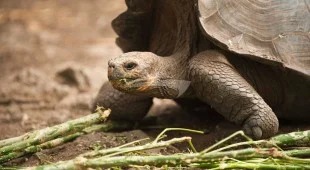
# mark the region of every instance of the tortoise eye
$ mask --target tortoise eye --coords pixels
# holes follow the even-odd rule
[[[137,64],[133,62],[128,62],[130,63],[126,63],[125,62],[124,67],[126,70],[130,70],[134,69],[137,65]]]

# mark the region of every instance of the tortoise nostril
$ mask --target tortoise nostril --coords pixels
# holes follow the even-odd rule
[[[128,62],[130,63],[126,63],[125,62],[124,67],[126,70],[130,70],[134,69],[137,65],[137,64],[133,62]]]

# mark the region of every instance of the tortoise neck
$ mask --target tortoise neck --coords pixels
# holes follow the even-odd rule
[[[176,58],[171,56],[169,57],[159,57],[160,59],[160,64],[158,64],[162,66],[160,68],[157,72],[156,75],[157,79],[153,82],[154,86],[152,87],[157,87],[152,91],[156,91],[156,96],[152,96],[154,97],[167,98],[178,98],[182,96],[186,91],[190,85],[190,81],[189,81],[187,76],[188,74],[188,62],[183,62],[178,58]]]
[[[195,45],[197,34],[196,26],[197,20],[195,9],[195,5],[196,1],[190,0],[177,0],[173,2],[175,3],[173,10],[174,9],[175,14],[177,26],[177,39],[173,55],[171,55],[175,58],[176,58],[175,62],[182,62],[180,63],[187,62],[187,61],[196,48]]]
[[[159,71],[165,74],[160,77],[167,79],[173,79],[178,81],[181,80],[186,80],[186,77],[188,69],[188,62],[192,54],[194,54],[196,49],[196,44],[197,30],[196,25],[197,21],[195,9],[195,1],[191,0],[174,0],[176,1],[171,1],[173,6],[174,13],[177,25],[176,29],[177,35],[176,44],[172,55],[162,58],[162,62],[164,62],[160,64],[163,66]]]

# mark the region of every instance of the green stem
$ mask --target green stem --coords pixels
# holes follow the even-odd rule
[[[3,163],[13,159],[16,158],[23,156],[27,154],[34,153],[42,150],[45,149],[51,148],[67,142],[70,141],[71,141],[84,134],[85,133],[79,132],[77,132],[77,133],[60,138],[49,141],[42,144],[28,147],[23,150],[24,151],[11,152],[3,156],[0,156],[0,163]]]
[[[309,169],[310,167],[309,165],[288,165],[264,164],[258,163],[260,164],[254,163],[229,163],[225,164],[221,164],[218,166],[220,167],[215,169],[240,169],[238,168],[245,169],[258,169],[275,170],[284,170],[282,169],[289,170],[300,170]]]
[[[192,139],[189,137],[183,137],[179,138],[174,138],[170,140],[166,141],[162,141],[155,143],[150,143],[140,146],[131,147],[125,148],[121,148],[117,150],[113,151],[115,152],[108,155],[102,154],[107,151],[106,150],[102,150],[101,155],[105,155],[105,156],[101,158],[108,157],[109,157],[126,153],[131,152],[139,151],[143,150],[152,149],[156,148],[163,147],[171,145],[175,143],[180,143],[185,141],[189,141]]]
[[[93,124],[98,123],[104,121],[109,114],[110,114],[110,110],[106,110],[103,112],[99,112],[92,114],[73,120],[51,127],[45,128],[41,130],[37,130],[28,134],[28,138],[14,143],[10,145],[7,145],[1,148],[0,149],[0,156],[6,154],[10,152],[18,151],[33,145],[37,145],[56,138],[62,135],[69,133],[73,133],[81,130]]]
[[[281,134],[271,138],[270,141],[277,145],[277,146],[281,147],[298,146],[310,146],[310,130],[307,131],[293,132],[286,134]]]
[[[217,152],[225,150],[234,148],[246,145],[250,146],[255,145],[256,147],[261,146],[270,148],[271,147],[275,147],[279,149],[279,150],[283,150],[282,149],[278,147],[278,146],[271,142],[266,140],[259,140],[257,141],[250,141],[235,143],[218,149],[214,150],[210,152],[207,153],[210,153]]]
[[[10,145],[17,142],[21,141],[25,139],[27,139],[27,138],[30,134],[31,133],[27,133],[25,134],[20,136],[7,139],[1,140],[0,143],[0,148],[4,146]]]
[[[88,154],[83,154],[83,155],[69,161],[63,161],[55,164],[39,166],[37,167],[32,167],[26,168],[24,169],[31,170],[44,170],[46,169],[51,170],[56,169],[54,170],[71,169],[84,169],[87,167],[110,167],[117,166],[121,164],[126,164],[126,161],[128,164],[127,158],[129,158],[133,157],[135,159],[129,159],[129,161],[134,161],[132,162],[139,161],[137,160],[143,161],[145,156],[123,156],[113,157],[104,156],[99,158],[89,159],[81,156],[90,155]],[[143,150],[151,149],[155,148],[168,146],[175,143],[179,143],[190,140],[192,138],[188,137],[183,137],[181,138],[176,138],[166,141],[162,141],[155,143],[150,143],[140,146],[136,146],[125,148],[114,148],[102,150],[99,151],[100,155],[105,155],[109,153],[115,153],[120,154],[128,152]],[[174,158],[165,157],[163,158],[159,157],[162,161],[163,164],[167,164],[166,163],[169,159],[173,160]],[[146,156],[150,161],[153,157],[151,156]],[[180,155],[176,155],[177,158],[178,157],[183,157]],[[197,156],[199,154],[193,154]],[[118,165],[113,165],[115,163]],[[138,164],[136,165],[140,165],[142,164]],[[156,155],[155,158],[157,158]],[[148,158],[151,157],[150,159]]]
[[[149,140],[149,138],[144,138],[146,139],[142,139],[131,142],[124,145],[122,145],[118,147],[110,148],[102,150],[97,150],[88,152],[80,155],[80,157],[91,157],[102,156],[113,153],[118,152],[122,151],[121,150],[121,148],[128,146],[133,145],[140,142],[145,140]]]
[[[164,165],[175,166],[188,166],[209,165],[209,168],[223,169],[226,168],[230,169],[233,168],[246,168],[246,164],[251,168],[261,168],[266,169],[270,168],[275,169],[281,167],[277,165],[271,165],[271,162],[264,164],[263,162],[253,163],[246,163],[246,160],[250,160],[256,158],[267,158],[272,157],[281,159],[284,163],[286,160],[286,163],[284,167],[291,168],[309,167],[310,160],[304,159],[297,159],[286,156],[275,148],[267,149],[259,149],[249,148],[245,149],[233,151],[229,151],[214,153],[195,153],[185,154],[165,155],[143,156],[127,156],[105,157],[107,156],[92,159],[88,159],[79,157],[79,158],[73,160],[52,165],[48,165],[36,167],[31,168],[31,170],[40,169],[42,170],[47,169],[62,169],[85,168],[95,168],[100,167],[104,168],[117,167],[127,167],[131,165],[141,165],[160,166]],[[237,163],[229,162],[232,158],[243,160]]]
[[[214,170],[227,169],[257,169],[276,170],[301,170],[310,169],[310,167],[309,165],[297,164],[292,165],[282,164],[263,163],[257,163],[239,162],[224,162],[220,163],[209,163],[195,164],[191,167],[200,168],[205,168]]]
[[[79,137],[85,134],[91,133],[97,131],[108,131],[112,129],[119,129],[128,128],[127,124],[118,124],[115,122],[110,122],[106,124],[96,124],[91,126],[84,129],[81,132],[77,132],[73,134],[55,139],[50,141],[48,141],[39,145],[35,145],[27,147],[23,151],[19,151],[11,152],[5,155],[1,156],[0,157],[0,163],[6,162],[8,161],[22,156],[40,151],[44,149],[47,149],[55,147],[70,141],[74,140]]]
[[[206,153],[214,149],[228,141],[237,136],[240,135],[247,139],[249,141],[253,141],[252,139],[245,135],[243,131],[238,131],[234,133],[218,142],[217,143],[202,151],[201,153]]]
[[[49,169],[76,169],[95,168],[99,167],[103,168],[118,167],[128,167],[132,165],[141,165],[160,166],[164,165],[173,166],[201,167],[217,169],[236,169],[240,168],[245,169],[278,169],[282,168],[291,169],[303,169],[310,168],[310,159],[304,159],[293,157],[296,156],[303,156],[310,155],[310,149],[298,150],[284,151],[276,147],[271,147],[269,141],[249,141],[230,145],[217,150],[216,150],[212,150],[235,136],[244,134],[242,132],[238,132],[224,139],[217,144],[199,153],[176,154],[172,155],[135,156],[114,156],[116,155],[153,148],[171,145],[175,139],[175,138],[168,141],[158,141],[163,135],[163,134],[172,129],[168,129],[159,134],[153,142],[141,146],[125,147],[120,147],[97,151],[95,155],[91,152],[90,156],[105,155],[97,158],[91,158],[79,157],[73,160],[61,162],[55,164],[28,168],[31,169],[38,169],[42,170]],[[222,151],[224,149],[228,149],[240,146],[246,145],[248,144],[252,145],[261,144],[266,148],[249,148],[236,150]],[[182,141],[190,140],[190,138],[184,138]],[[207,152],[211,150],[213,152]]]
[[[199,167],[203,168],[224,169],[310,169],[310,159],[303,159],[298,157],[303,157],[310,156],[310,148],[306,148],[284,151],[280,147],[286,148],[292,146],[310,146],[310,131],[296,132],[279,135],[268,140],[254,141],[248,137],[241,131],[235,133],[199,153],[188,153],[169,155],[135,156],[117,156],[121,154],[149,149],[168,146],[172,144],[187,141],[191,145],[191,137],[175,138],[165,141],[161,141],[164,134],[168,131],[177,130],[201,133],[203,132],[189,129],[177,128],[168,128],[161,132],[154,141],[143,145],[135,146],[130,146],[143,140],[135,141],[118,147],[96,151],[89,152],[78,157],[72,160],[60,162],[54,164],[25,168],[30,170],[35,169],[45,170],[46,169],[78,169],[93,168],[128,167],[132,165],[141,165],[160,166],[164,165],[173,166]],[[70,134],[69,136],[45,142],[36,146],[28,146],[23,152],[33,152],[60,144],[66,139],[70,140]],[[113,129],[119,126],[110,126],[107,124],[103,125],[96,125],[86,128],[82,131],[74,134],[82,133],[82,134],[105,129],[103,128]],[[237,135],[244,137],[249,141],[232,144],[216,149]],[[9,154],[0,157],[0,162],[2,157],[9,156],[17,156],[22,153],[19,149],[14,152],[6,152]],[[256,148],[251,148],[232,150],[234,148],[247,145],[252,146],[256,146]],[[4,146],[0,150],[4,153],[3,149],[16,143]],[[94,158],[96,155],[101,157]],[[16,139],[11,140],[16,142]],[[9,143],[8,140],[4,143]],[[32,137],[26,140],[32,139]],[[19,145],[21,142],[17,142]]]
[[[57,164],[38,166],[39,167],[34,167],[24,168],[27,170],[55,170],[76,169],[84,169],[89,167],[91,168],[102,167],[100,168],[119,167],[127,167],[130,165],[152,165],[156,166],[165,165],[172,165],[176,166],[177,165],[184,164],[185,166],[186,162],[183,160],[184,156],[185,155],[174,155],[166,156],[162,155],[159,155],[155,156],[121,156],[113,157],[105,158],[107,157],[102,158],[88,159],[79,157],[73,160],[64,162],[61,162]],[[198,154],[192,154],[192,157],[198,156]]]
[[[300,149],[302,150],[295,149],[297,150],[293,150],[285,151],[285,154],[292,157],[310,157],[310,149]]]
[[[185,131],[190,132],[203,134],[205,132],[201,131],[195,130],[183,128],[167,128],[163,130],[156,138],[153,142],[154,143],[158,142],[166,132],[171,131]]]

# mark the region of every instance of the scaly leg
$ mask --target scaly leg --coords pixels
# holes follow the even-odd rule
[[[269,106],[250,84],[244,79],[226,59],[223,55],[215,51],[205,51],[193,57],[190,62],[190,71],[189,78],[191,79],[193,88],[198,98],[212,106],[215,110],[221,114],[227,119],[238,124],[242,124],[245,133],[257,139],[270,137],[276,134],[279,126],[277,117]]]

